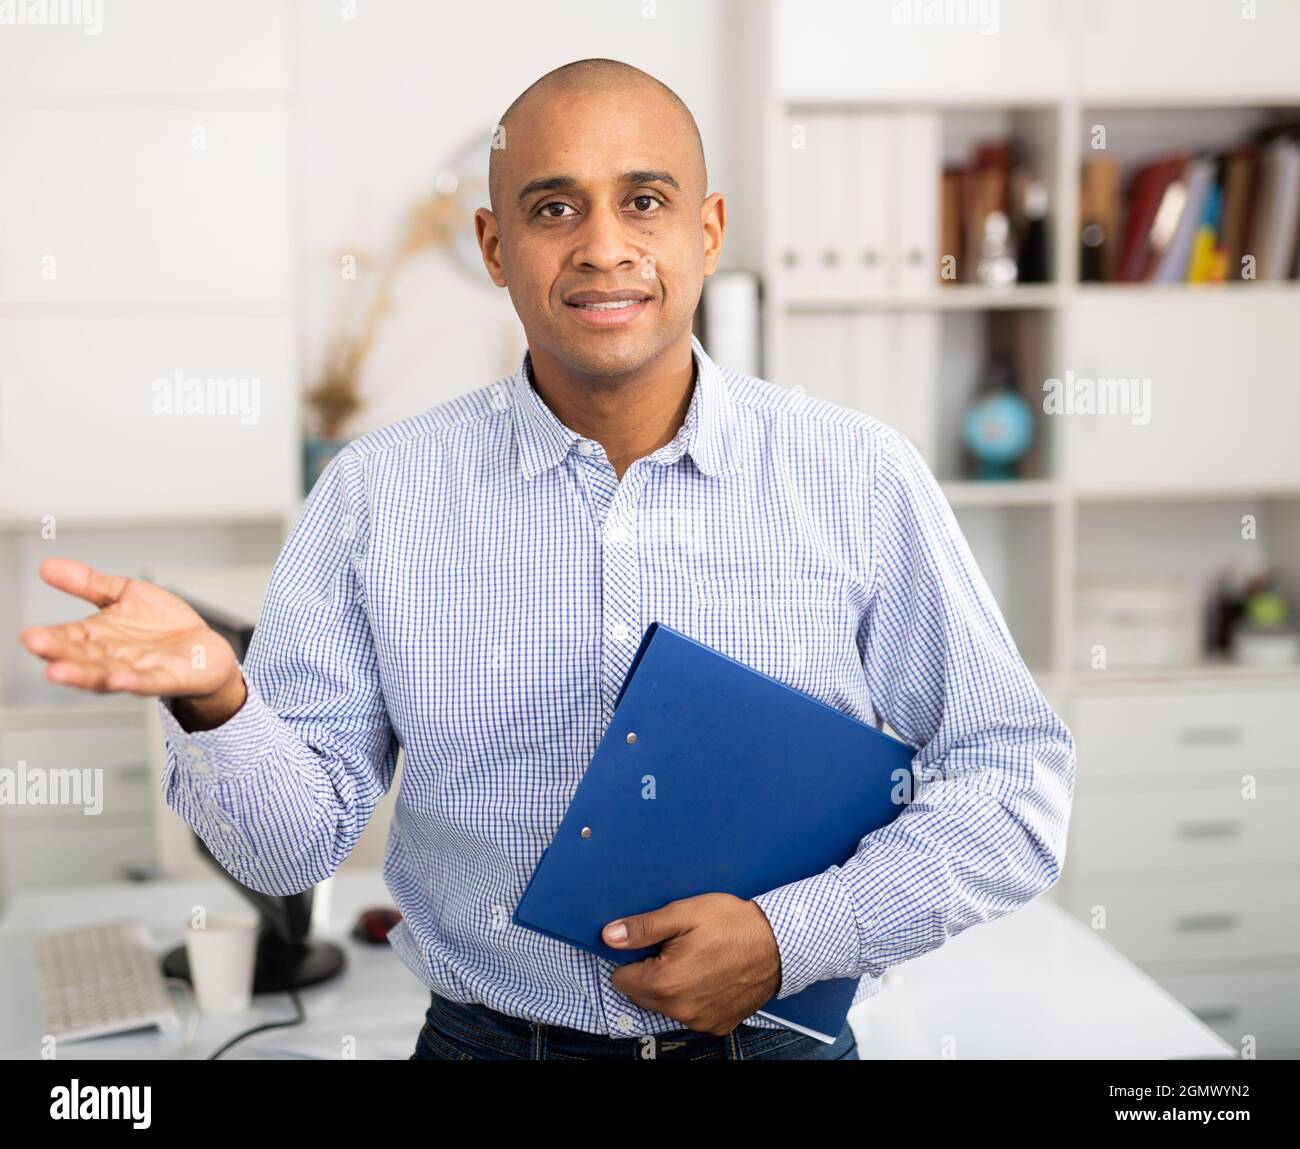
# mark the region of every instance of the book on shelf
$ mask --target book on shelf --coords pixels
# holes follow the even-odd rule
[[[1300,277],[1300,128],[1288,126],[1260,132],[1254,140],[1226,150],[1171,151],[1135,166],[1124,179],[1114,158],[1092,157],[1083,164],[1080,184],[1081,278],[1086,281],[1133,283],[1218,283],[1230,280],[1284,281]]]

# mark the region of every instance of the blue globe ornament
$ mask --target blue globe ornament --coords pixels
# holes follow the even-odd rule
[[[1015,478],[1015,466],[1032,445],[1034,426],[1032,413],[1026,401],[1014,391],[1000,390],[976,399],[963,418],[962,440],[976,463],[975,478],[986,480],[1006,480]]]

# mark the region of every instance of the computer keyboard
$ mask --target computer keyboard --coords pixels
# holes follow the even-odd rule
[[[147,927],[140,921],[128,920],[103,923],[38,934],[33,939],[45,1032],[62,1041],[72,1041],[154,1026],[168,1031],[179,1023]]]

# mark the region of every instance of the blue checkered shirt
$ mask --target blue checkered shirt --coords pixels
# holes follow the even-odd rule
[[[757,896],[781,952],[781,998],[825,977],[860,977],[855,1003],[875,992],[885,969],[931,950],[971,925],[1005,915],[1055,883],[1063,862],[1074,773],[1074,741],[1027,671],[940,488],[908,439],[868,415],[717,366],[693,338],[696,377],[686,418],[672,441],[630,465],[620,480],[600,444],[565,427],[534,390],[526,351],[515,374],[352,441],[316,482],[277,561],[243,669],[249,696],[239,713],[214,730],[186,734],[165,702],[157,704],[168,746],[163,793],[232,875],[250,888],[284,896],[325,881],[350,854],[404,756],[383,874],[403,920],[389,938],[404,963],[435,993],[542,1022],[618,1037],[681,1028],[672,1017],[641,1008],[612,986],[610,962],[510,922],[510,915],[597,747],[644,629],[657,619],[860,720],[886,724],[917,750],[914,800],[890,826],[868,834],[844,864]]]

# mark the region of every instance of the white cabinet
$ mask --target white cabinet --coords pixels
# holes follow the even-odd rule
[[[28,719],[5,715],[6,728],[0,736],[0,762],[12,774],[25,800],[0,805],[0,898],[35,887],[120,880],[134,870],[152,867],[155,853],[152,814],[153,791],[158,787],[138,709],[128,708],[116,714],[59,716],[54,712]]]
[[[182,109],[138,108],[127,117],[111,107],[21,108],[0,112],[0,179],[9,220],[23,224],[0,229],[0,302],[67,304],[138,304],[143,301],[204,304],[285,303],[292,295],[289,232],[291,134],[287,109],[198,107]]]
[[[1284,487],[1300,484],[1300,450],[1296,449],[1295,427],[1300,426],[1300,390],[1279,381],[1277,365],[1300,363],[1300,294],[1289,288],[1240,283],[1219,289],[1154,288],[1081,290],[1069,313],[1068,351],[1056,375],[1044,381],[1045,416],[1053,422],[1064,477],[1085,490],[1163,491]]]
[[[1052,96],[1063,91],[1069,69],[1064,0],[998,0],[994,2],[940,3],[930,0],[775,0],[773,41],[777,47],[776,70],[779,95],[791,99],[913,98],[924,101],[961,96],[1011,98]]]
[[[101,516],[107,519],[167,515],[281,515],[296,497],[298,387],[290,329],[280,318],[176,318],[157,316],[0,318],[0,344],[7,350],[0,360],[0,513],[8,517]]]
[[[0,91],[5,97],[152,94],[284,93],[290,88],[292,5],[255,0],[130,0],[126,3],[82,3],[8,4],[5,9],[70,14],[72,22],[52,28],[29,16],[30,23],[17,23],[11,14],[0,37]]]
[[[1295,46],[1300,40],[1300,4],[1270,0],[1070,0],[1081,15],[1080,85],[1084,96],[1130,99],[1146,95],[1207,101],[1242,94],[1252,97],[1300,95],[1300,70],[1296,64]]]
[[[1221,679],[1195,686],[1097,690],[1078,693],[1066,711],[1078,749],[1077,781],[1060,901],[1143,968],[1236,1047],[1250,1037],[1266,1055],[1300,1049],[1300,1014],[1294,1006],[1300,949],[1300,843],[1294,829],[1300,817],[1300,768],[1289,733],[1300,699],[1300,690],[1262,680],[1249,690]]]

